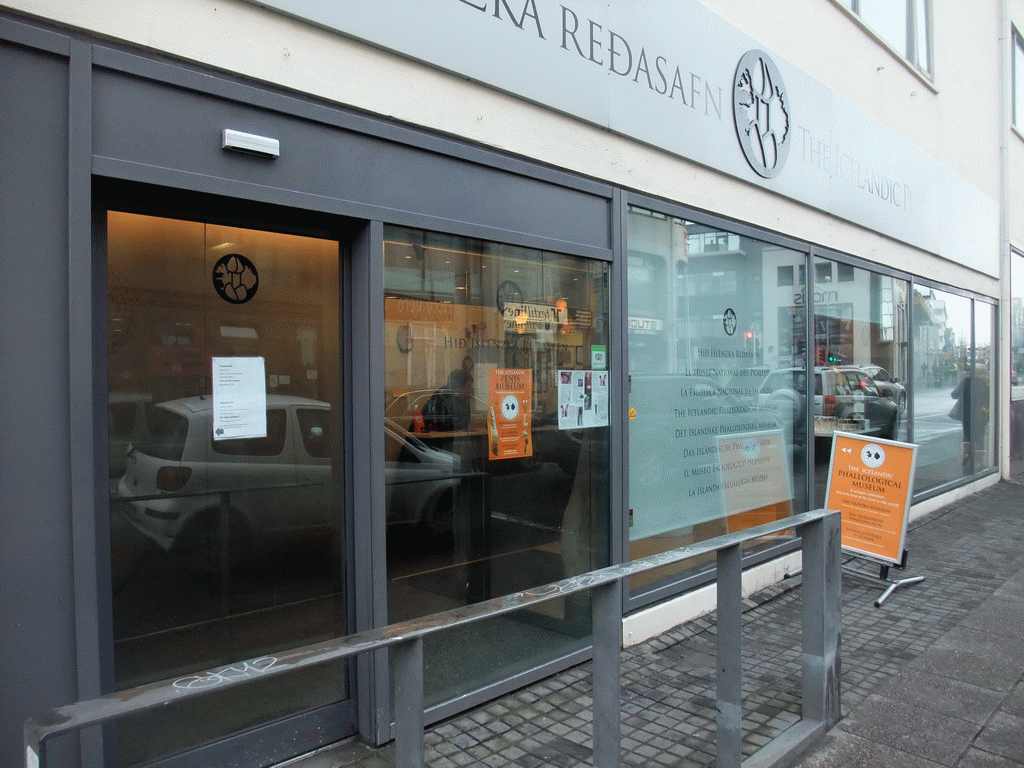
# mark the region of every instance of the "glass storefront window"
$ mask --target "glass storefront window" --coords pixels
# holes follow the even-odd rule
[[[386,508],[389,622],[404,620],[537,586],[609,564],[609,456],[608,266],[602,262],[515,246],[388,226],[384,243]],[[589,604],[569,599],[537,611],[521,612],[425,642],[425,673],[428,702],[444,701],[585,646],[589,636]]]
[[[816,258],[815,269],[813,338],[814,376],[813,424],[815,440],[815,505],[824,504],[833,432],[850,432],[893,440],[905,440],[909,431],[907,419],[909,288],[905,281],[846,264]]]
[[[972,299],[925,286],[915,285],[913,301],[914,355],[915,372],[913,421],[915,443],[919,445],[915,483],[915,493],[947,483],[972,472],[964,429],[965,410],[970,425],[970,409],[964,407],[962,383],[969,373],[968,366],[973,367]]]
[[[994,330],[996,323],[995,306],[981,301],[974,301],[974,344],[972,357],[968,359],[960,387],[965,417],[963,425],[965,448],[964,464],[965,474],[976,473],[994,467],[996,459],[994,450],[996,425],[992,422],[995,411],[995,363]]]
[[[264,670],[274,665],[276,651],[346,634],[345,547],[341,495],[339,323],[339,245],[336,241],[111,211],[107,215],[109,427],[111,556],[115,686],[120,689],[172,677],[185,687],[204,684],[193,672],[258,657]],[[130,717],[120,733],[119,755],[124,764],[138,764],[282,716],[347,698],[346,665],[330,664],[328,669],[207,697],[185,709],[170,707]]]
[[[1024,255],[1015,251],[1011,253],[1010,337],[1010,450],[1011,472],[1015,477],[1024,471]]]
[[[804,470],[806,393],[804,345],[806,318],[804,254],[724,230],[632,207],[628,222],[629,458],[629,557],[646,556],[789,515],[806,507]],[[634,591],[643,591],[689,572],[692,567],[666,569],[631,585]]]

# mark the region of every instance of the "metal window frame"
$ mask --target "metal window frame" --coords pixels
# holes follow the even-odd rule
[[[608,264],[612,289],[616,285],[613,238],[617,222],[613,212],[618,193],[612,186],[523,159],[337,105],[296,98],[281,89],[251,82],[189,62],[183,63],[78,33],[70,34],[75,76],[72,107],[71,277],[83,291],[71,294],[72,379],[87,370],[93,386],[80,388],[72,412],[72,429],[92,450],[73,454],[76,615],[79,626],[75,634],[80,697],[112,690],[113,671],[109,569],[110,536],[98,522],[97,511],[106,508],[104,473],[106,428],[105,279],[103,260],[93,256],[105,252],[101,227],[96,227],[96,206],[103,208],[117,192],[93,195],[93,188],[133,190],[131,210],[146,208],[146,195],[218,199],[225,205],[265,205],[315,216],[363,222],[361,231],[352,234],[351,280],[342,280],[351,322],[342,323],[344,341],[353,352],[342,357],[344,390],[368,405],[367,413],[383,413],[383,353],[373,329],[383,327],[382,252],[384,222],[595,259]],[[325,199],[289,190],[213,176],[196,177],[170,168],[135,165],[94,153],[91,132],[93,79],[100,70],[157,83],[352,133],[366,135],[429,155],[448,158],[604,200],[607,231],[596,233],[604,245],[496,227],[455,214],[445,218],[397,207],[382,207],[357,200]],[[383,435],[366,419],[349,418],[350,439],[371,449],[349,454],[359,457],[347,471],[349,528],[352,551],[349,612],[362,628],[384,624],[386,596],[384,543],[374,521],[382,514],[353,519],[356,498],[383,504],[383,471],[373,472],[374,456],[383,456]],[[357,724],[364,737],[379,742],[392,738],[385,650],[358,664],[352,680],[358,688]],[[588,658],[590,651],[582,650],[429,709],[428,721],[438,720]],[[82,737],[84,763],[99,765],[104,761],[103,733],[91,728]],[[621,544],[610,530],[610,557],[621,560]],[[616,510],[617,477],[611,473],[609,507]],[[611,359],[621,359],[621,344],[612,336]],[[167,766],[188,764],[190,756],[165,760]],[[313,735],[324,724],[312,721],[306,732]],[[242,219],[235,223],[259,228],[259,221]],[[229,751],[237,738],[220,742]],[[150,211],[163,216],[160,205]]]
[[[901,53],[895,43],[882,36],[870,22],[862,15],[861,0],[833,0],[831,1],[845,13],[878,43],[887,49],[895,56],[928,87],[935,90],[933,14],[932,0],[905,0],[907,13],[904,43],[906,47],[906,53]],[[917,48],[922,36],[917,23],[917,9],[922,9],[925,19],[926,30],[924,30],[925,62],[919,61]]]
[[[628,209],[634,207],[697,223],[792,250],[804,255],[804,274],[809,274],[813,249],[810,244],[782,234],[763,229],[741,221],[633,191],[627,191],[623,196],[623,204],[620,212],[622,239],[619,252],[624,260],[628,253]],[[634,612],[715,582],[715,568],[709,565],[691,572],[685,572],[655,587],[636,594],[632,593],[627,582],[623,589],[626,612]],[[628,462],[629,450],[628,409],[628,364],[624,364],[619,373],[619,390],[622,395],[619,410],[622,462],[622,486],[623,509],[628,509],[629,491]],[[749,567],[775,559],[798,549],[798,542],[791,540],[765,546],[743,556],[743,567]],[[626,270],[622,269],[620,292],[620,331],[623,355],[627,354],[628,290],[625,274]],[[629,544],[628,515],[623,515],[616,532],[620,538],[623,554]],[[804,489],[805,499],[813,499],[813,477],[805,473]],[[813,329],[811,323],[807,322],[804,327],[809,339]],[[813,311],[813,294],[807,303],[809,313]],[[809,435],[812,429],[811,422],[805,419]]]

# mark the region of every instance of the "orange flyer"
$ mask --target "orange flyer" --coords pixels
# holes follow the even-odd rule
[[[836,432],[834,436],[826,500],[826,509],[839,511],[841,515],[843,549],[873,559],[893,564],[901,563],[907,525],[916,457],[916,445],[846,433]]]
[[[492,369],[489,374],[488,455],[491,460],[505,459],[532,456],[531,416],[532,412],[532,371],[527,369]]]

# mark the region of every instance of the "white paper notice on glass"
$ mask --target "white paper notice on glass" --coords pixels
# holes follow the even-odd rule
[[[609,422],[609,388],[608,384],[609,374],[607,370],[559,370],[558,375],[558,429],[571,429],[607,426]]]
[[[212,363],[213,415],[213,440],[267,437],[266,407],[266,389],[265,362],[263,357],[213,357]]]

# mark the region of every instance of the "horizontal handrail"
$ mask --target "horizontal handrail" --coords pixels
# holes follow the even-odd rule
[[[737,590],[739,582],[739,553],[744,542],[794,529],[799,530],[830,520],[837,531],[837,512],[814,510],[636,560],[607,567],[523,591],[410,620],[235,663],[198,672],[174,680],[151,683],[59,707],[25,721],[26,768],[38,768],[44,759],[43,745],[49,738],[197,696],[245,684],[253,680],[278,676],[359,654],[389,648],[418,646],[419,654],[413,653],[413,662],[402,661],[406,667],[420,659],[418,705],[411,708],[422,710],[422,640],[426,635],[513,612],[580,592],[612,585],[621,589],[621,582],[628,577],[703,555],[718,553],[721,580],[721,552],[734,553]],[[615,655],[621,647],[621,591],[615,590],[619,600],[602,600],[615,617],[619,627]],[[422,765],[422,711],[419,716],[420,759],[409,764]],[[404,742],[402,725],[396,715],[396,742]],[[597,652],[598,619],[597,600],[595,595],[595,660]],[[605,645],[609,644],[607,627],[614,626],[605,615],[603,619]],[[595,765],[599,737],[595,712]],[[838,545],[835,546],[834,571],[839,572]]]

